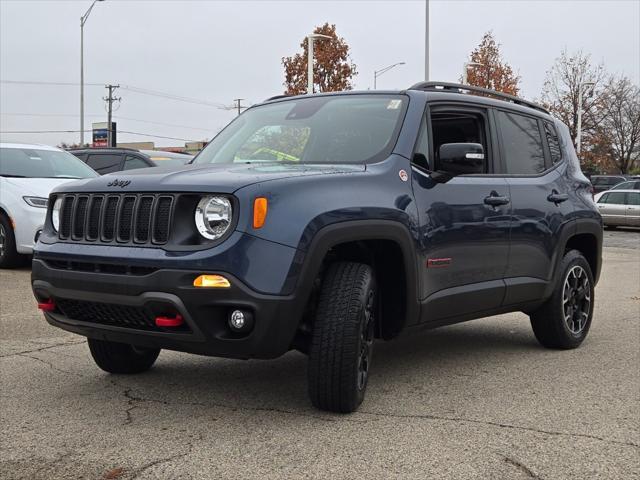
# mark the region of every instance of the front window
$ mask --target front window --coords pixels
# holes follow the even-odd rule
[[[195,159],[194,163],[236,163],[287,162],[321,164],[368,163],[380,161],[389,155],[394,146],[406,107],[407,99],[401,95],[381,95],[359,94],[302,98],[265,105],[250,109],[227,126]]]
[[[57,150],[45,150],[34,148],[0,148],[0,176],[26,178],[86,178],[98,176],[95,172],[72,154]]]

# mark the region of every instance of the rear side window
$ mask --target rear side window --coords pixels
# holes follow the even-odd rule
[[[497,120],[500,128],[506,166],[506,173],[520,175],[542,173],[545,169],[545,160],[542,139],[537,119],[521,115],[497,110]]]
[[[640,193],[631,192],[627,192],[627,202],[625,202],[629,205],[640,205]]]
[[[613,204],[621,204],[619,205],[625,204],[625,192],[611,192],[604,196],[600,203]]]
[[[122,157],[120,155],[110,154],[90,154],[86,163],[91,167],[97,172],[101,174],[105,174],[119,170]]]
[[[549,122],[544,122],[545,133],[550,152],[551,160],[552,164],[555,164],[562,160],[562,156],[558,136],[554,125]]]
[[[123,170],[128,170],[148,167],[148,165],[145,161],[138,157],[128,155],[126,158]]]

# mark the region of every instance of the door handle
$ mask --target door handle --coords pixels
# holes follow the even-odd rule
[[[484,198],[484,203],[491,206],[495,207],[508,204],[511,200],[507,197],[503,196],[499,196],[496,192],[492,192],[490,195]]]
[[[558,191],[554,189],[550,195],[548,195],[547,200],[556,204],[556,205],[565,201],[568,200],[569,196],[568,194],[562,194],[558,192]]]

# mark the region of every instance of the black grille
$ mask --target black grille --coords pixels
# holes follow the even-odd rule
[[[166,243],[168,239],[170,218],[172,202],[172,198],[168,197],[160,197],[157,204],[155,222],[154,220],[153,238],[155,243]]]
[[[171,220],[175,202],[173,196],[167,195],[137,194],[117,194],[101,195],[65,195],[60,218],[59,238],[64,240],[81,241],[96,241],[107,243],[164,244],[169,241]]]
[[[73,320],[146,330],[159,330],[155,323],[155,319],[152,313],[143,307],[128,306],[57,298],[56,303],[59,310],[67,317]]]

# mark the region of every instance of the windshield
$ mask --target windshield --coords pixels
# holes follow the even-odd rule
[[[0,148],[0,176],[24,178],[86,178],[99,176],[93,170],[73,155],[63,151],[55,150],[46,150],[26,148]]]
[[[348,163],[368,163],[380,161],[389,155],[394,146],[406,108],[407,98],[401,95],[381,95],[360,94],[302,98],[265,105],[249,109],[230,124],[195,158],[194,163],[240,163],[287,162],[325,164]]]

